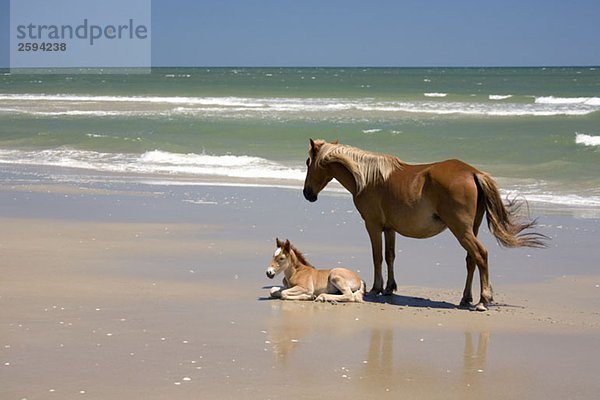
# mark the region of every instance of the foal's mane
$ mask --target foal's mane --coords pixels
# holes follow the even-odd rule
[[[290,244],[290,247],[293,252],[294,252],[296,257],[301,264],[314,268],[314,266],[309,262],[307,260],[304,256],[295,246]]]
[[[381,183],[386,181],[395,168],[402,169],[403,165],[402,161],[395,156],[367,151],[347,145],[320,141],[322,145],[317,154],[315,161],[318,165],[333,162],[337,162],[345,166],[354,177],[358,194],[368,185]]]

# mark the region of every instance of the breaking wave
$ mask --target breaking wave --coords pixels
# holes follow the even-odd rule
[[[6,150],[0,150],[0,163],[10,164],[75,168],[106,172],[193,176],[215,176],[237,178],[291,180],[302,181],[304,177],[304,170],[287,167],[278,163],[258,157],[225,155],[181,154],[156,150],[146,152],[142,154],[108,153],[63,148],[38,151]]]
[[[594,147],[595,146],[600,146],[600,136],[594,136],[580,133],[576,133],[575,142],[576,144],[580,144],[586,146]]]
[[[380,100],[373,98],[290,98],[268,97],[264,98],[244,97],[196,97],[174,96],[111,96],[28,94],[0,94],[0,114],[24,114],[36,116],[103,117],[115,117],[179,115],[189,117],[220,116],[229,118],[270,117],[311,118],[368,117],[374,114],[384,114],[388,117],[396,115],[412,114],[492,116],[525,116],[586,115],[600,110],[600,97],[567,98],[555,97],[538,97],[532,102],[521,102],[507,101],[510,95],[489,95],[487,101],[450,101],[445,98],[446,93],[426,93],[427,99],[387,100]]]

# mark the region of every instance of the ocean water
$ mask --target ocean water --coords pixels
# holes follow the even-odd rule
[[[200,183],[253,185],[272,184],[301,187],[309,138],[339,139],[343,143],[398,156],[405,161],[417,163],[459,158],[495,176],[505,192],[522,194],[531,203],[552,207],[587,210],[593,215],[600,215],[600,68],[159,68],[146,75],[22,75],[0,70],[0,162],[3,184],[20,181],[116,182],[130,180],[143,183],[182,184]]]

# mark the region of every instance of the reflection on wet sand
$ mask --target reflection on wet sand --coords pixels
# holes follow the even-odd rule
[[[484,372],[486,368],[486,359],[490,336],[490,332],[479,332],[477,346],[474,345],[474,334],[470,332],[464,332],[464,350],[462,360],[451,358],[458,354],[449,349],[445,353],[443,347],[439,355],[439,342],[429,347],[424,338],[419,339],[419,344],[409,343],[402,337],[394,347],[395,333],[393,327],[383,329],[372,329],[367,351],[367,359],[364,363],[362,379],[364,385],[379,384],[384,383],[386,391],[431,393],[433,395],[443,395],[439,388],[448,387],[453,387],[453,393],[462,393],[467,398],[484,394]],[[452,338],[459,334],[454,332],[445,332],[453,337],[449,340],[445,337],[437,339],[443,342],[448,341],[453,342]],[[460,370],[459,375],[449,366],[456,365]],[[436,389],[427,383],[436,382]],[[446,363],[447,368],[435,367]],[[437,358],[432,360],[432,352]],[[442,384],[446,380],[446,385]]]
[[[482,382],[482,376],[486,369],[486,359],[490,336],[490,332],[479,332],[477,346],[475,346],[472,332],[464,332],[465,339],[464,352],[464,361],[462,373],[462,387],[465,388],[465,391],[472,395],[485,394]]]
[[[381,392],[430,394],[434,396],[442,396],[445,390],[450,390],[454,396],[466,398],[481,396],[485,393],[487,355],[491,336],[489,331],[474,332],[470,331],[440,330],[435,333],[420,331],[404,327],[393,319],[385,322],[355,320],[354,315],[364,315],[364,309],[353,313],[351,307],[326,305],[320,306],[313,303],[273,301],[267,336],[267,347],[272,351],[274,366],[281,371],[297,368],[299,364],[317,362],[321,370],[318,377],[324,380],[328,373],[333,378],[345,377],[355,387],[365,391],[375,387]],[[328,365],[330,359],[344,360],[335,365]]]
[[[299,346],[299,340],[307,335],[314,329],[312,325],[306,323],[306,319],[314,315],[314,308],[304,306],[304,303],[296,302],[272,301],[272,317],[269,321],[269,326],[267,338],[267,345],[270,345],[272,353],[277,361],[285,364],[293,350]],[[301,311],[304,314],[303,318],[296,317]]]

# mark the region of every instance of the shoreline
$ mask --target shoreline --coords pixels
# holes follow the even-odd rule
[[[302,181],[291,179],[227,177],[220,175],[193,175],[138,173],[122,173],[72,167],[54,166],[18,165],[0,163],[0,184],[11,190],[37,191],[46,189],[75,187],[81,190],[113,190],[117,188],[130,192],[132,187],[139,187],[141,192],[151,191],[151,188],[180,187],[187,187],[191,189],[202,187],[215,187],[248,189],[278,189],[296,191],[302,191]],[[506,197],[516,197],[524,199],[531,215],[554,216],[568,216],[587,219],[600,219],[600,207],[581,203],[582,199],[575,195],[575,203],[555,202],[548,200],[548,194],[523,194],[518,191],[503,188],[503,178],[497,178],[502,194]],[[350,198],[350,194],[334,179],[322,193],[327,196],[338,196]]]
[[[54,394],[62,398],[123,399],[132,397],[186,399],[200,396],[224,398],[279,399],[294,393],[297,398],[397,397],[404,396],[437,399],[492,398],[593,398],[600,388],[596,378],[600,365],[600,274],[596,267],[600,220],[540,215],[540,230],[554,239],[546,250],[501,250],[485,228],[480,235],[490,252],[490,273],[497,303],[485,314],[456,309],[465,280],[464,252],[448,232],[429,240],[411,240],[398,237],[395,269],[400,290],[392,297],[378,297],[363,304],[324,304],[267,300],[269,286],[280,284],[264,276],[277,237],[290,239],[319,269],[341,265],[356,270],[371,285],[372,271],[368,239],[361,220],[348,196],[322,196],[316,204],[307,203],[299,190],[205,186],[85,185],[0,186],[0,309],[0,366],[3,370],[2,398],[45,398]]]

